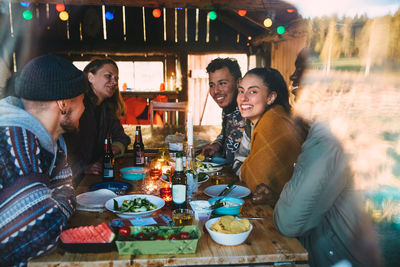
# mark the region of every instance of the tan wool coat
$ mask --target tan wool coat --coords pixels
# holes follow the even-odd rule
[[[293,171],[293,167],[301,150],[301,146],[305,138],[301,136],[293,121],[281,105],[275,105],[265,113],[255,126],[251,139],[250,153],[241,167],[241,177],[253,193],[258,184],[263,183],[267,185],[278,197],[285,184],[291,178]]]

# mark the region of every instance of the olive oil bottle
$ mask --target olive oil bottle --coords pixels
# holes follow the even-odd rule
[[[187,180],[183,167],[183,162],[182,153],[177,151],[176,156],[176,161],[175,170],[174,174],[172,178],[172,192],[173,210],[177,209],[186,208],[187,206]]]

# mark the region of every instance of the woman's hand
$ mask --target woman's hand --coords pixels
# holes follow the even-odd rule
[[[114,155],[115,156],[120,154],[121,152],[121,151],[120,147],[116,146],[112,146],[112,151]]]
[[[268,186],[263,183],[258,185],[257,186],[254,192],[253,192],[251,200],[252,200],[253,204],[268,204],[273,203],[270,201],[273,201],[275,197],[273,196],[275,195],[270,189],[269,191]]]
[[[96,162],[92,164],[87,166],[85,169],[85,174],[90,174],[101,175],[103,171],[103,167],[101,162]]]
[[[212,144],[209,144],[203,147],[202,150],[201,154],[205,155],[206,156],[211,156],[216,153],[216,152],[220,150],[220,145],[216,143]]]

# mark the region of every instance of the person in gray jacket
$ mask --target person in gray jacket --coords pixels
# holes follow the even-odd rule
[[[360,201],[353,186],[353,175],[346,155],[339,140],[333,135],[327,126],[319,122],[312,122],[306,139],[302,146],[302,150],[295,164],[293,175],[285,185],[274,210],[274,223],[276,227],[284,236],[297,237],[309,253],[309,265],[318,267],[331,266],[345,261],[353,266],[381,266],[380,254],[377,240],[370,219],[363,211],[360,205]],[[291,75],[292,82],[298,90],[300,75]],[[298,65],[304,66],[306,62],[298,62],[306,59],[301,52],[296,61],[296,69]]]
[[[284,236],[297,237],[309,253],[309,266],[330,266],[342,260],[346,260],[354,266],[380,266],[380,260],[378,247],[371,223],[360,207],[353,186],[352,174],[347,159],[339,142],[322,123],[313,122],[306,140],[302,146],[302,151],[296,163],[293,175],[282,191],[274,210],[274,222],[276,227]]]

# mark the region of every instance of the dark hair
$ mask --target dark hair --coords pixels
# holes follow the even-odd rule
[[[114,66],[118,69],[118,67],[114,60],[107,58],[95,58],[85,67],[83,71],[88,82],[89,86],[92,90],[88,90],[88,95],[92,102],[95,103],[97,102],[97,97],[93,91],[92,87],[88,79],[88,74],[89,72],[94,74],[106,64],[110,64]],[[107,106],[112,112],[117,117],[124,116],[126,112],[126,108],[123,100],[119,90],[116,90],[114,94],[109,98],[104,100]]]
[[[289,103],[289,94],[287,86],[281,74],[278,70],[271,68],[255,68],[248,71],[244,76],[251,75],[255,75],[261,79],[271,92],[275,91],[277,95],[276,99],[272,105],[278,104],[284,107],[285,110],[289,115],[291,111],[291,107]]]
[[[236,82],[242,77],[240,67],[236,59],[232,58],[216,58],[209,63],[206,69],[207,73],[215,72],[217,70],[227,67],[234,78]]]

